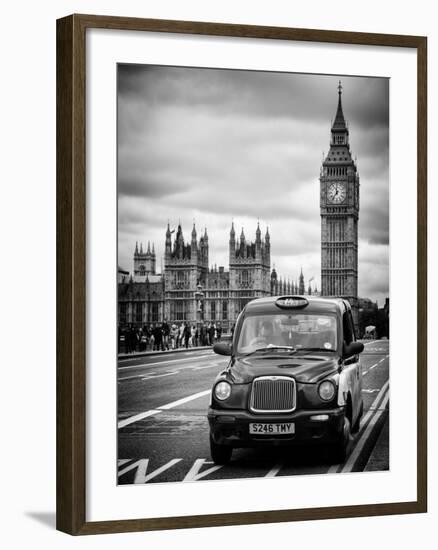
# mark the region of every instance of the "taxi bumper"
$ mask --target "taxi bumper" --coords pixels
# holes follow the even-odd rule
[[[243,447],[272,446],[288,446],[333,443],[342,437],[344,425],[345,411],[344,406],[331,409],[315,410],[302,410],[287,414],[253,414],[247,411],[237,410],[215,410],[209,407],[208,416],[211,438],[216,444],[232,446],[236,448]],[[294,434],[250,433],[250,423],[265,424],[293,424]]]

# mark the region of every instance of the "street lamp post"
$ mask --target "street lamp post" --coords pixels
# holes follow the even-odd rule
[[[198,283],[197,288],[197,289],[194,295],[195,296],[196,304],[196,315],[198,339],[200,338],[201,332],[201,324],[203,320],[202,318],[203,316],[203,310],[202,303],[203,305],[204,294],[202,291],[202,285]],[[201,344],[202,346],[202,341]]]

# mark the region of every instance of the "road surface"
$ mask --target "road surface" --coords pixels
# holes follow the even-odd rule
[[[228,358],[214,354],[210,349],[119,359],[118,368],[118,484],[212,480],[360,471],[364,469],[388,412],[389,402],[389,340],[365,341],[365,349],[361,356],[363,380],[364,415],[360,432],[351,438],[349,456],[344,464],[330,465],[320,449],[235,449],[231,463],[225,466],[215,465],[210,459],[207,412],[212,384],[216,376],[227,364]],[[383,469],[389,469],[389,457],[380,461]]]

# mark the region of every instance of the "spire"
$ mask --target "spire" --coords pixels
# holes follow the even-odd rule
[[[259,240],[261,237],[261,233],[259,221],[258,221],[257,225],[256,234],[256,238]]]
[[[245,238],[243,226],[242,228],[240,238],[241,242],[245,242]]]
[[[232,224],[230,232],[230,240],[235,240],[235,234],[234,221],[232,221]]]
[[[151,253],[150,246],[150,241],[148,241],[147,254],[150,254]]]
[[[341,81],[339,81],[338,88],[338,104],[336,113],[334,121],[332,125],[332,130],[346,130],[347,128],[343,112],[342,105],[342,98],[341,100],[342,92],[342,88]]]
[[[196,229],[195,226],[195,222],[193,222],[192,235],[192,240],[196,241],[197,235]]]
[[[208,240],[207,229],[205,226],[204,235],[204,240],[207,244],[208,242]]]
[[[301,268],[301,272],[299,278],[299,285],[298,292],[300,295],[304,295],[305,294],[304,277],[302,267]]]
[[[143,254],[143,243],[141,243],[140,246],[140,254]]]
[[[135,251],[134,254],[137,255],[138,253],[138,242],[136,241]]]
[[[155,251],[154,242],[152,245],[152,255],[156,256],[155,255]]]

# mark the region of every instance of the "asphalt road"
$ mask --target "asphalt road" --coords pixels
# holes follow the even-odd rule
[[[235,449],[231,463],[225,466],[217,466],[210,460],[207,413],[211,387],[216,375],[227,364],[228,358],[214,354],[210,349],[132,358],[118,360],[118,484],[178,481],[189,481],[244,478],[359,471],[364,469],[388,412],[389,398],[389,340],[365,341],[365,350],[361,355],[363,378],[364,415],[360,432],[351,438],[349,456],[344,464],[331,465],[319,449],[300,450],[281,449]],[[381,462],[383,469],[389,469],[389,457]]]

